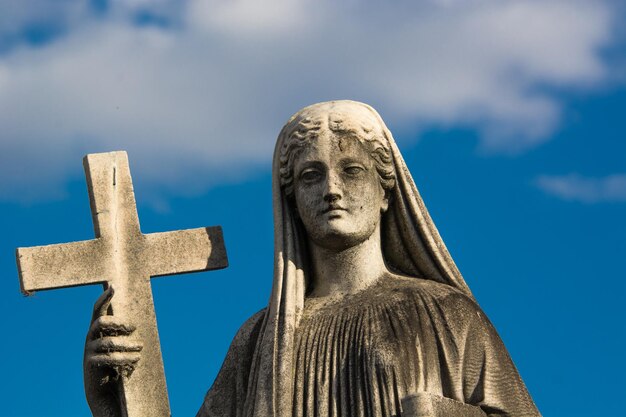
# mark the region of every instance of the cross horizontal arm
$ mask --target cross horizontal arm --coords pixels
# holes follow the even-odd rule
[[[150,276],[160,276],[224,268],[228,266],[228,262],[221,227],[215,226],[177,231],[147,234],[146,239],[150,272]]]
[[[25,248],[17,248],[16,254],[21,290],[25,295],[34,291],[91,284],[106,281],[110,274],[107,270],[105,242],[98,239],[85,241]]]

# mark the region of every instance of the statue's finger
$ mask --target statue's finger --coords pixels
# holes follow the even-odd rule
[[[139,353],[135,352],[113,352],[106,354],[97,354],[91,355],[88,359],[88,363],[93,366],[100,367],[108,367],[112,368],[116,367],[133,366],[139,361],[141,357]]]
[[[89,342],[87,347],[90,352],[99,353],[128,352],[140,352],[144,348],[142,344],[137,342],[128,340],[126,337],[102,337]]]
[[[135,326],[125,322],[116,316],[111,316],[105,315],[97,318],[92,322],[89,332],[90,339],[95,339],[108,336],[124,336],[132,334],[136,328]]]
[[[113,287],[109,286],[99,297],[94,305],[93,314],[93,319],[103,316],[107,315],[107,311],[110,305],[113,296],[115,292]]]

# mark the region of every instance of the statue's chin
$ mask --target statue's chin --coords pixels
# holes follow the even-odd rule
[[[346,250],[359,245],[369,239],[376,228],[370,228],[358,230],[354,229],[351,224],[342,224],[345,222],[330,220],[325,226],[313,231],[308,232],[311,241],[318,246],[329,250],[340,251]]]

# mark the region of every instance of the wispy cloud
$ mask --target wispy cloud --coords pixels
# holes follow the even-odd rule
[[[312,102],[338,98],[351,98],[372,103],[396,130],[437,125],[470,127],[479,131],[482,148],[494,152],[518,152],[545,142],[559,125],[562,103],[541,86],[578,90],[602,83],[609,75],[609,67],[598,52],[612,43],[614,20],[610,2],[577,0],[441,1],[380,3],[369,1],[338,3],[327,0],[278,0],[270,7],[262,0],[190,0],[186,2],[136,0],[131,2],[111,1],[107,9],[96,14],[82,2],[59,2],[69,11],[49,13],[54,21],[63,21],[64,33],[45,45],[17,44],[0,57],[0,199],[27,199],[57,190],[82,153],[118,149],[129,149],[137,178],[182,190],[203,187],[212,182],[243,175],[249,168],[269,163],[274,138],[286,118],[297,109]],[[0,19],[0,33],[20,33],[13,22],[36,22],[41,12],[29,16],[25,1],[14,13],[16,20]]]
[[[626,174],[616,174],[598,178],[593,178],[581,176],[577,174],[570,174],[563,176],[541,176],[537,178],[536,185],[545,192],[565,200],[589,203],[614,202],[626,202]]]

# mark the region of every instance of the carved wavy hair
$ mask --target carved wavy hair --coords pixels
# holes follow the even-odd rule
[[[373,160],[383,189],[388,197],[389,191],[393,189],[396,181],[394,165],[389,147],[380,126],[372,125],[369,120],[364,120],[336,112],[329,112],[326,117],[305,117],[300,120],[296,119],[286,125],[281,133],[286,136],[281,148],[280,159],[280,173],[281,187],[287,196],[292,198],[294,190],[294,164],[304,147],[323,134],[325,128],[340,138],[352,138],[360,143],[365,149]]]

